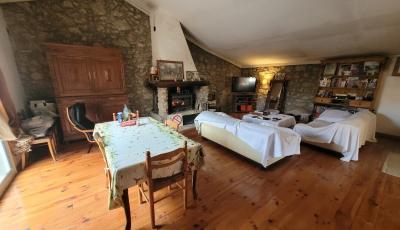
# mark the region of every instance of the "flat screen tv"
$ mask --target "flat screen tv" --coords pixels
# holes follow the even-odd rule
[[[256,78],[254,77],[233,77],[232,80],[232,92],[255,92],[256,90]]]

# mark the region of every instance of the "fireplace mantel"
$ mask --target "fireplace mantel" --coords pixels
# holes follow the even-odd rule
[[[209,81],[205,81],[205,80],[203,81],[147,81],[148,85],[154,88],[163,88],[176,87],[195,86],[207,86],[210,84]]]

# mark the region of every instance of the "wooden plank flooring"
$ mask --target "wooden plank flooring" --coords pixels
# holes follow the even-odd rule
[[[284,159],[266,170],[255,164],[214,143],[199,137],[193,129],[184,134],[203,144],[206,155],[206,165],[198,174],[198,188],[200,199],[195,203],[190,196],[189,202],[190,208],[184,212],[183,208],[182,195],[179,193],[156,204],[156,223],[166,229],[333,229],[400,229],[400,179],[380,172],[388,152],[400,152],[399,141],[381,138],[377,144],[370,143],[361,149],[359,162],[347,163],[340,161],[338,157],[323,150],[305,145],[301,146],[302,155]],[[0,229],[123,229],[125,222],[123,209],[109,211],[107,207],[107,192],[102,159],[98,149],[94,147],[91,153],[86,154],[87,146],[84,142],[77,142],[64,147],[55,164],[47,154],[33,162],[23,171],[16,178],[0,201]],[[150,229],[149,211],[147,204],[139,205],[136,187],[129,190],[133,225],[133,229]]]

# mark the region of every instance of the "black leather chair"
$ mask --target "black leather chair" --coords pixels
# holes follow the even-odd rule
[[[69,107],[67,107],[67,112],[66,110],[68,120],[73,127],[75,129],[80,132],[84,134],[87,140],[90,144],[88,152],[88,154],[91,150],[92,146],[95,141],[93,137],[93,131],[95,123],[86,117],[86,111],[85,104],[83,103],[75,103],[75,104]]]

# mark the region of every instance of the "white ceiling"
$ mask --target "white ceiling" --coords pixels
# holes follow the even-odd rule
[[[208,49],[243,67],[250,66],[276,65],[310,63],[317,62],[324,58],[345,55],[355,55],[373,53],[400,54],[400,0],[144,0],[156,7],[162,8],[176,17],[197,41]]]

